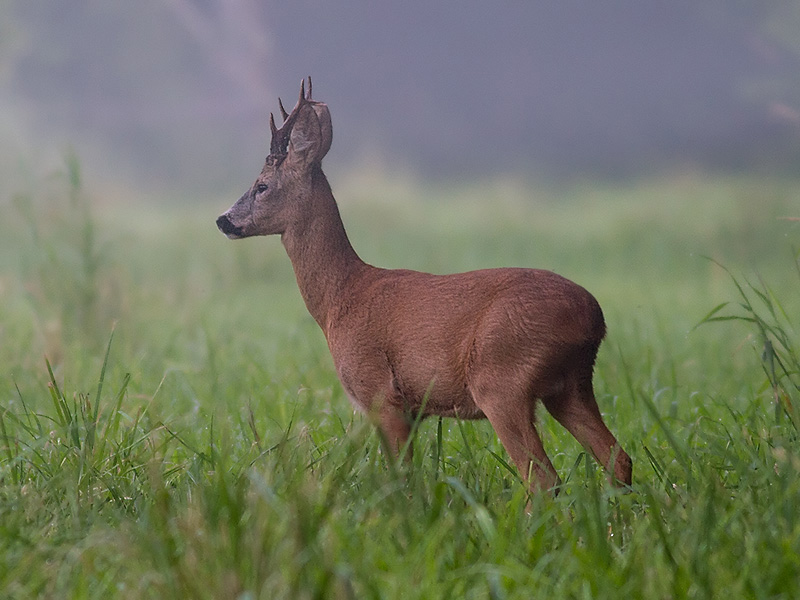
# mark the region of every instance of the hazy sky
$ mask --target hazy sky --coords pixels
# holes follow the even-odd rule
[[[12,16],[0,30],[0,107],[4,110],[0,128],[13,150],[75,147],[92,171],[144,176],[156,185],[214,190],[249,182],[268,150],[268,112],[277,110],[277,95],[292,105],[302,76],[313,75],[316,98],[329,103],[334,122],[334,146],[325,164],[340,170],[372,161],[438,178],[490,176],[506,172],[554,176],[593,174],[617,176],[685,166],[744,168],[790,164],[800,156],[800,88],[798,48],[779,24],[800,22],[790,3],[715,3],[642,1],[451,3],[411,0],[401,3],[350,0],[338,3],[181,0],[110,4],[97,0],[78,0],[68,3],[7,2],[2,9]]]

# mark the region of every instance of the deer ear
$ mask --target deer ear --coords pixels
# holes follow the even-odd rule
[[[307,165],[320,162],[330,148],[332,140],[332,129],[330,113],[326,104],[314,102],[303,106],[291,131],[288,150],[288,156],[289,160]]]

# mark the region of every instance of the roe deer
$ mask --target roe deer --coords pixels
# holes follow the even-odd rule
[[[299,100],[289,115],[279,101],[283,122],[279,129],[270,115],[271,143],[265,166],[251,188],[215,223],[231,239],[279,233],[293,267],[305,305],[325,335],[340,382],[353,405],[375,417],[384,442],[395,455],[407,441],[414,418],[435,415],[468,419],[487,418],[531,490],[556,488],[560,481],[536,431],[535,414],[537,399],[622,484],[631,484],[632,462],[602,420],[592,389],[593,363],[606,330],[602,312],[595,298],[579,285],[547,270],[501,268],[446,275],[376,268],[362,261],[351,246],[321,163],[332,143],[332,124],[327,104],[312,100],[310,77],[306,94],[302,83]]]

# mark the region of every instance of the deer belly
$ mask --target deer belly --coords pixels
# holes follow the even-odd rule
[[[401,369],[393,369],[391,373],[390,401],[402,408],[413,412],[422,411],[424,416],[458,417],[465,419],[483,418],[483,414],[478,408],[464,382],[453,376],[447,371],[423,370],[419,373],[407,372]]]
[[[345,392],[353,406],[363,412],[368,412],[375,402],[388,402],[405,411],[417,412],[421,410],[426,417],[434,415],[467,419],[485,418],[476,405],[465,383],[454,377],[439,373],[434,369],[405,369],[387,360],[384,355],[380,360],[367,360],[355,362],[343,361],[336,365],[337,374]]]

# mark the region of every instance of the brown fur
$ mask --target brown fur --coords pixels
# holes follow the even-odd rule
[[[593,296],[577,284],[546,270],[501,268],[446,275],[376,268],[363,262],[350,245],[335,201],[320,164],[331,143],[332,129],[327,105],[314,101],[301,89],[300,100],[280,129],[273,128],[272,151],[256,183],[216,223],[231,238],[280,233],[308,310],[324,332],[341,384],[354,405],[375,417],[386,441],[395,454],[408,440],[412,419],[422,411],[422,416],[436,415],[466,419],[488,418],[513,461],[532,487],[551,488],[560,483],[535,428],[535,409],[537,400],[623,484],[631,484],[631,461],[602,420],[592,389],[593,364],[606,330],[601,310]]]

